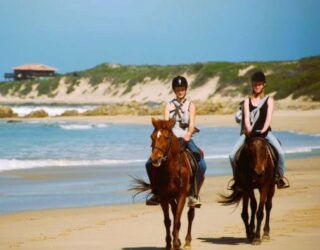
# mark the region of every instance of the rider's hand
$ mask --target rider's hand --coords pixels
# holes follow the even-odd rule
[[[187,132],[184,136],[184,140],[186,141],[190,141],[191,139],[191,135],[188,133]]]
[[[263,129],[259,131],[260,134],[264,134],[267,130],[268,129]]]
[[[252,132],[252,130],[250,129],[246,129],[245,128],[244,133],[246,136],[250,136]]]

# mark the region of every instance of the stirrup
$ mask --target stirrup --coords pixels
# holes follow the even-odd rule
[[[149,206],[155,206],[160,204],[160,200],[158,196],[158,195],[151,193],[150,193],[146,199],[146,205]]]
[[[202,204],[200,200],[200,199],[199,195],[198,198],[197,198],[193,196],[189,196],[188,199],[189,199],[188,203],[188,207],[195,208],[200,208]]]
[[[290,183],[288,179],[286,177],[282,176],[283,177],[279,177],[276,181],[276,184],[278,189],[283,189],[288,188],[290,187]],[[282,183],[279,182],[282,181]]]

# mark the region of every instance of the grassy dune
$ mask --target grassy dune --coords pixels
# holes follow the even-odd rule
[[[67,74],[58,75],[54,78],[45,80],[39,80],[8,82],[0,82],[0,95],[5,96],[14,95],[22,98],[34,91],[40,96],[54,97],[57,89],[63,80],[67,87],[66,93],[69,94],[76,90],[82,79],[88,79],[88,84],[95,86],[107,81],[116,87],[125,84],[126,88],[123,94],[130,93],[133,86],[139,83],[147,83],[146,79],[150,80],[157,79],[164,82],[168,82],[173,77],[179,74],[195,75],[192,85],[192,89],[196,89],[209,81],[213,77],[219,76],[219,81],[215,94],[219,94],[229,97],[236,96],[240,93],[244,95],[249,92],[250,88],[249,79],[251,74],[259,68],[268,74],[268,83],[266,89],[266,93],[274,93],[275,100],[280,100],[289,96],[295,99],[302,97],[309,101],[320,101],[320,56],[316,56],[293,61],[271,62],[242,62],[238,63],[224,62],[213,62],[178,65],[167,65],[163,66],[155,65],[142,65],[138,66],[128,65],[116,65],[104,63],[88,70],[72,72]],[[249,67],[252,68],[240,76],[239,71]]]

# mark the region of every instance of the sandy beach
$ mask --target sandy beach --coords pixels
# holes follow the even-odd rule
[[[123,205],[81,208],[55,209],[14,213],[0,215],[0,249],[78,249],[118,249],[127,250],[131,249],[142,250],[162,249],[165,244],[165,233],[162,213],[160,207],[148,207],[144,205],[142,196],[136,203]],[[271,217],[271,240],[264,242],[259,246],[252,246],[246,242],[244,228],[240,215],[241,207],[224,207],[217,203],[218,193],[227,193],[226,184],[231,176],[207,177],[201,193],[203,206],[197,210],[193,228],[193,234],[192,249],[250,249],[256,247],[262,250],[267,249],[318,249],[320,242],[320,198],[319,194],[320,188],[320,157],[287,161],[286,175],[290,180],[291,188],[284,190],[276,190]],[[289,130],[307,133],[320,133],[320,109],[310,111],[279,111],[275,113],[272,126],[276,130]],[[150,122],[150,117],[127,117],[117,116],[113,117],[51,118],[47,121],[70,120],[68,121],[89,122],[140,123],[146,124]],[[197,116],[198,125],[219,126],[236,126],[232,115],[220,115],[216,116]],[[186,230],[187,217],[185,208],[183,216],[180,238],[184,241]]]
[[[162,214],[160,207],[148,207],[141,203],[116,206],[62,209],[25,212],[5,215],[1,215],[0,232],[0,249],[126,249],[145,249],[161,249],[164,245],[164,230]],[[313,158],[305,160],[298,160],[288,161],[287,176],[291,182],[291,189],[277,190],[274,199],[271,217],[271,240],[260,245],[258,249],[310,249],[318,249],[320,228],[320,186],[319,182],[320,178],[319,168],[320,158]],[[207,178],[202,191],[202,197],[203,205],[201,209],[197,210],[193,228],[193,236],[192,249],[250,249],[254,247],[246,243],[244,229],[240,215],[241,211],[240,206],[236,209],[232,207],[223,207],[217,203],[217,193],[226,192],[225,187],[230,176]],[[184,239],[186,230],[186,210],[185,208],[182,222],[181,239]]]

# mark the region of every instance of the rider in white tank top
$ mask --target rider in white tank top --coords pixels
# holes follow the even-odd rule
[[[196,145],[192,139],[192,135],[200,130],[195,128],[195,105],[190,101],[186,99],[186,93],[188,86],[187,79],[181,76],[176,76],[172,81],[172,89],[176,97],[165,105],[164,112],[164,119],[167,120],[174,118],[176,121],[175,125],[172,130],[176,137],[184,139],[186,143],[186,147],[194,154],[195,154],[199,157],[198,161],[199,167],[193,178],[196,180],[194,184],[189,196],[188,206],[193,207],[200,207],[201,203],[199,197],[199,191],[202,184],[204,180],[204,176],[206,169],[206,165],[204,160],[203,153]],[[152,196],[147,199],[147,205],[159,205],[159,200],[155,189]],[[150,181],[152,180],[152,172],[151,174],[152,164],[150,158],[146,164],[147,171]]]
[[[175,125],[172,130],[173,132],[178,138],[181,137],[183,138],[187,131],[189,122],[190,114],[189,108],[190,108],[191,101],[186,99],[179,103],[177,99],[173,99],[168,103],[169,107],[169,117],[171,120],[173,117],[176,121]]]

